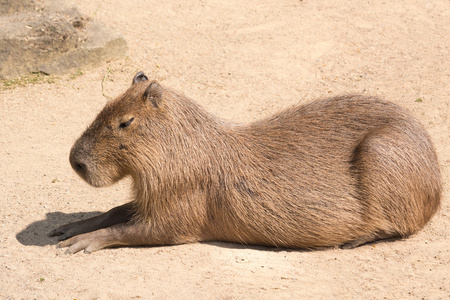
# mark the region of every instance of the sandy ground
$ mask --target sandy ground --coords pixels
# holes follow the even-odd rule
[[[79,10],[122,32],[129,45],[128,57],[107,63],[76,78],[62,77],[50,84],[39,84],[0,91],[0,299],[240,299],[296,299],[309,297],[327,299],[448,299],[450,295],[450,143],[449,134],[450,72],[450,0],[357,1],[297,0],[124,1],[77,0]],[[79,179],[69,166],[68,155],[73,143],[108,100],[103,96],[101,84],[104,77],[104,93],[113,97],[126,90],[136,70],[144,70],[149,76],[195,99],[209,111],[223,118],[240,122],[252,121],[295,103],[303,103],[318,97],[348,93],[357,93],[381,96],[411,110],[423,123],[432,135],[440,160],[445,186],[442,208],[429,225],[418,234],[406,240],[370,244],[351,250],[291,251],[217,243],[201,243],[175,246],[107,249],[91,254],[64,255],[64,249],[56,249],[56,239],[47,237],[49,231],[63,224],[95,215],[128,200],[129,182],[121,182],[109,188],[94,189]]]

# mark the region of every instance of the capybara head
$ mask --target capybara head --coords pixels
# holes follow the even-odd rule
[[[143,140],[151,139],[154,134],[161,127],[167,111],[163,102],[164,94],[163,88],[155,81],[149,82],[148,78],[141,72],[135,75],[131,87],[122,95],[106,104],[105,108],[100,112],[94,121],[76,142],[73,147],[70,154],[70,162],[74,170],[85,180],[90,184],[97,187],[110,185],[124,177],[131,174],[132,170],[136,170],[132,166],[139,162],[134,161],[137,157],[141,160],[147,157],[156,156],[158,152],[150,153],[151,149],[142,149]],[[144,156],[140,155],[142,151],[146,152]]]

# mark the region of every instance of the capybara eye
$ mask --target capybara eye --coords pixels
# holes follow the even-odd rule
[[[120,128],[125,128],[127,127],[133,122],[134,118],[133,116],[132,118],[127,121],[120,124],[119,127]]]

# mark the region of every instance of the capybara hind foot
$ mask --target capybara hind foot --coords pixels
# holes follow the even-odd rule
[[[383,233],[374,234],[370,234],[365,236],[363,236],[357,239],[339,246],[339,248],[344,249],[351,249],[367,243],[373,242],[384,239],[398,237],[392,234],[388,234],[383,232]]]

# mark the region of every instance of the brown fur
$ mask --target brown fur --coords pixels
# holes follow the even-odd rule
[[[359,96],[335,97],[289,108],[268,118],[246,125],[229,124],[210,115],[189,99],[148,80],[143,73],[137,73],[130,89],[107,105],[73,147],[70,158],[71,164],[81,177],[94,186],[108,186],[129,175],[133,180],[133,201],[95,218],[63,226],[50,233],[66,240],[59,244],[73,253],[83,249],[88,252],[115,245],[160,245],[212,240],[295,248],[312,248],[334,246],[353,247],[363,243],[389,237],[406,237],[420,230],[430,219],[439,207],[442,187],[437,158],[429,136],[421,125],[407,112],[394,104],[374,98]]]

